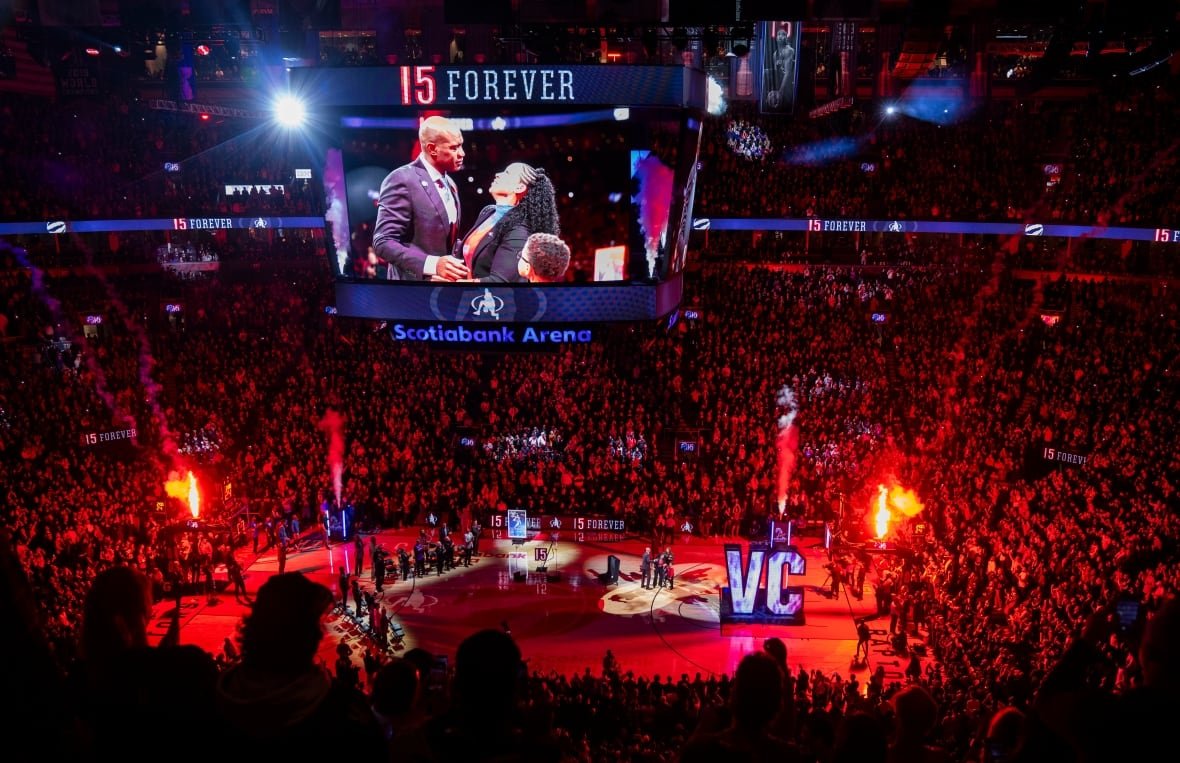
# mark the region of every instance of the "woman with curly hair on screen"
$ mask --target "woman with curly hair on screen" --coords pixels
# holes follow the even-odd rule
[[[494,283],[518,283],[526,281],[518,272],[518,261],[528,237],[534,233],[560,234],[554,187],[544,169],[535,168],[523,163],[512,163],[495,175],[488,190],[495,203],[484,207],[472,228],[456,246],[456,256],[463,259],[475,281]]]

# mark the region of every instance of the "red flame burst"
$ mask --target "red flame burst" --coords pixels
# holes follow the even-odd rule
[[[195,476],[192,471],[188,471],[186,479],[170,479],[165,483],[166,495],[187,502],[193,519],[199,518],[200,510],[200,495]]]

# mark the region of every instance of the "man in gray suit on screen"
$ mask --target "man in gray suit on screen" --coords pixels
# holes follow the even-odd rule
[[[461,258],[452,257],[460,218],[458,189],[449,174],[461,170],[464,157],[462,132],[454,122],[441,116],[433,116],[424,120],[419,129],[420,154],[415,160],[390,172],[381,185],[378,210],[372,243],[373,250],[379,261],[387,265],[387,276],[393,280],[422,281],[454,281],[467,278],[471,275]]]

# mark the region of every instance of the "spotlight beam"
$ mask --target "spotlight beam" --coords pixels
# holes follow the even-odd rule
[[[296,129],[302,126],[306,115],[305,107],[302,101],[290,94],[285,94],[276,99],[274,109],[275,119],[282,125],[291,129]]]

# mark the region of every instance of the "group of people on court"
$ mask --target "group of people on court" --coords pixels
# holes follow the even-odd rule
[[[667,547],[663,553],[659,553],[653,558],[650,546],[646,547],[640,562],[641,584],[644,589],[661,588],[666,585],[669,589],[674,587],[674,578],[673,555],[671,547]]]
[[[368,272],[392,280],[485,283],[539,283],[563,281],[570,262],[570,247],[561,239],[554,186],[545,170],[514,161],[494,176],[488,189],[494,203],[484,206],[467,232],[459,236],[462,213],[458,189],[451,175],[464,167],[463,133],[454,121],[435,115],[422,121],[419,130],[420,153],[416,159],[388,173],[381,185],[378,200],[378,210],[368,257]]]

